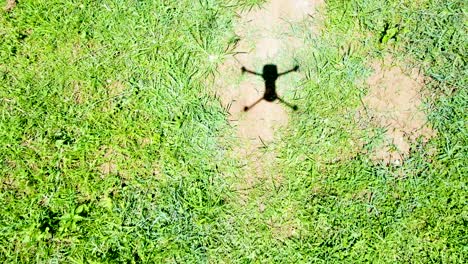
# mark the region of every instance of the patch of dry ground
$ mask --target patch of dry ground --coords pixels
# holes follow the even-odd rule
[[[408,71],[404,71],[401,67],[396,66],[394,62],[391,58],[387,57],[382,62],[374,62],[372,65],[374,72],[367,81],[369,88],[367,96],[363,99],[364,107],[360,112],[360,117],[365,119],[371,124],[385,129],[384,141],[372,154],[373,161],[382,161],[387,164],[400,165],[409,154],[411,145],[418,139],[422,139],[425,142],[435,135],[435,133],[428,124],[426,116],[422,109],[422,89],[424,86],[424,79],[417,69],[412,69]]]
[[[280,55],[289,54],[296,47],[301,46],[301,40],[291,37],[289,23],[299,22],[315,12],[316,7],[324,1],[316,1],[294,0],[287,1],[277,0],[268,1],[262,8],[239,14],[239,19],[236,23],[236,34],[240,40],[232,53],[219,68],[219,72],[232,78],[221,77],[216,80],[217,93],[223,105],[228,111],[230,115],[229,120],[237,129],[237,134],[241,143],[237,146],[235,151],[240,157],[253,165],[246,177],[248,182],[255,182],[255,178],[262,177],[264,165],[264,161],[274,161],[275,155],[264,156],[257,149],[274,141],[276,129],[288,124],[288,115],[285,107],[277,102],[271,103],[263,101],[247,112],[243,111],[244,107],[250,105],[263,96],[264,86],[262,79],[258,76],[249,75],[241,76],[241,67],[244,66],[260,73],[264,64],[277,64],[280,72],[287,70],[294,65],[292,60],[289,65],[280,65]],[[279,88],[281,97],[281,91],[293,88],[291,84]]]
[[[243,111],[244,107],[251,105],[264,95],[264,84],[261,77],[248,74],[241,75],[241,66],[260,73],[265,64],[276,64],[279,72],[290,70],[294,65],[293,57],[296,48],[301,47],[303,40],[294,37],[291,31],[291,23],[297,23],[316,13],[316,9],[324,0],[270,0],[260,8],[239,14],[239,18],[235,25],[235,32],[239,40],[231,55],[228,56],[218,70],[221,74],[215,81],[216,92],[222,103],[229,113],[229,121],[236,129],[238,144],[234,147],[233,156],[244,162],[245,168],[242,177],[236,180],[240,199],[239,203],[243,205],[253,202],[249,192],[267,182],[271,182],[275,185],[281,184],[282,178],[276,167],[276,153],[268,151],[268,146],[277,140],[276,129],[288,125],[288,108],[276,101],[272,103],[263,100],[247,112]],[[278,238],[291,236],[296,229],[296,225],[291,225],[282,215],[275,220],[267,223],[271,230]],[[285,78],[281,77],[277,83],[277,90],[280,97],[284,95],[284,91],[293,89],[295,82],[287,78],[299,78],[298,73],[292,73]],[[268,205],[259,201],[258,210],[262,212],[267,209]]]
[[[13,10],[16,6],[17,2],[16,4],[16,0],[6,0],[5,11],[9,12]]]

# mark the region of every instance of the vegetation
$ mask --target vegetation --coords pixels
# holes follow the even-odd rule
[[[235,11],[258,5],[264,1],[189,1],[144,1],[122,0],[90,1],[24,0],[9,12],[0,11],[0,252],[0,260],[5,263],[64,262],[68,263],[241,262],[410,262],[465,263],[468,255],[467,154],[467,89],[465,3],[461,0],[380,1],[362,0],[326,0],[321,34],[310,34],[310,25],[294,25],[294,33],[307,41],[297,58],[305,75],[296,102],[301,106],[279,144],[268,150],[279,152],[278,170],[284,178],[280,181],[271,178],[250,192],[247,203],[242,205],[232,186],[241,170],[235,160],[229,160],[225,143],[220,142],[221,136],[232,133],[223,110],[205,79],[214,75],[226,52]],[[357,152],[352,140],[359,132],[347,110],[357,107],[366,88],[358,82],[369,74],[368,61],[387,54],[422,68],[431,79],[428,90],[437,96],[427,99],[427,112],[438,136],[428,144],[414,144],[411,157],[401,166],[374,165],[365,153]],[[343,159],[333,160],[339,154]]]

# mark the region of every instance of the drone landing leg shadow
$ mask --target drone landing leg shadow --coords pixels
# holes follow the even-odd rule
[[[244,109],[245,113],[246,112],[252,108],[256,105],[265,98],[260,98],[260,99],[256,101],[256,102],[249,106],[245,106]]]
[[[278,100],[285,105],[289,107],[295,111],[298,110],[298,107],[287,102],[286,101],[279,97],[277,97]],[[246,112],[248,111],[256,105],[261,101],[265,99],[264,98],[260,98],[260,99],[256,101],[256,102],[249,106],[244,107],[244,111]]]
[[[282,103],[287,106],[294,110],[294,111],[298,110],[298,109],[297,105],[293,105],[289,103],[282,99],[283,98],[278,97],[277,99]]]

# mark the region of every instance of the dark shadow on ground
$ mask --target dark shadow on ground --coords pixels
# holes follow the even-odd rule
[[[293,72],[298,71],[299,66],[295,66],[293,69],[286,71],[282,73],[278,73],[277,66],[274,64],[266,64],[263,68],[263,72],[259,73],[249,70],[244,67],[241,68],[243,74],[245,72],[260,76],[264,79],[265,85],[265,92],[262,98],[261,98],[251,105],[244,107],[244,111],[248,111],[261,101],[265,100],[269,102],[272,102],[278,99],[280,102],[293,109],[294,111],[298,109],[298,107],[287,102],[277,95],[276,90],[276,80],[281,76]]]

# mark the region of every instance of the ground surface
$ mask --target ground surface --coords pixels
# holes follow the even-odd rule
[[[0,208],[0,261],[7,263],[180,263],[239,263],[250,262],[307,263],[316,262],[361,263],[465,263],[467,258],[467,125],[466,8],[463,0],[379,1],[268,1],[246,0],[202,1],[61,1],[6,1],[0,12]],[[241,66],[260,72],[265,63],[275,63],[281,72],[299,64],[301,70],[284,76],[277,81],[278,94],[299,109],[294,111],[282,104],[262,102],[245,114],[241,110],[262,95],[264,83],[257,76],[241,74]]]
[[[381,62],[374,63],[373,68],[374,72],[367,81],[369,88],[369,92],[363,100],[362,110],[357,118],[360,123],[368,123],[363,126],[373,125],[385,129],[383,142],[376,148],[372,154],[374,160],[399,165],[407,158],[410,152],[411,145],[420,139],[426,142],[434,135],[434,131],[431,129],[424,111],[422,100],[422,91],[425,89],[424,84],[424,76],[419,73],[417,69],[407,69],[406,72],[397,65],[392,65],[392,58],[386,58]]]
[[[276,153],[262,151],[264,147],[275,143],[275,132],[288,124],[288,107],[277,100],[273,102],[262,101],[246,112],[244,108],[253,104],[263,96],[265,89],[261,76],[252,75],[243,77],[240,70],[243,66],[261,74],[264,64],[276,64],[279,72],[284,72],[293,68],[297,60],[294,50],[300,47],[303,42],[293,34],[291,24],[296,24],[317,13],[316,9],[321,5],[323,1],[286,1],[274,0],[266,3],[260,7],[241,12],[235,22],[235,34],[239,39],[219,69],[220,74],[217,79],[216,88],[223,106],[228,112],[230,122],[237,132],[238,139],[233,156],[245,161],[245,184],[241,184],[239,188],[248,189],[273,174],[279,174],[273,169],[276,165]],[[293,76],[284,76],[276,82],[281,98],[289,90],[297,88],[299,77],[298,73],[293,73]],[[274,175],[275,179],[282,176]]]

